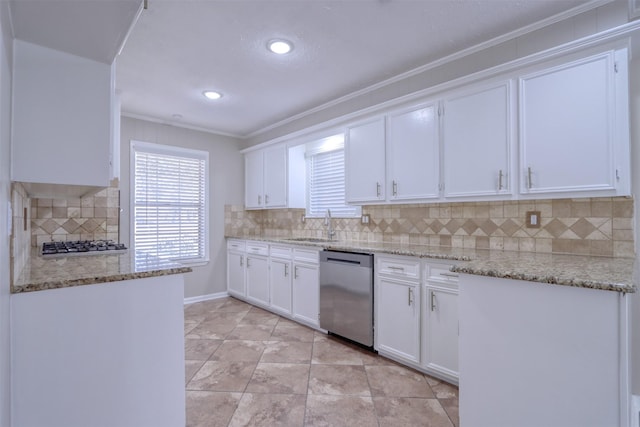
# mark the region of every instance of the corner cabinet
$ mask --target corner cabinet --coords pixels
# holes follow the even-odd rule
[[[250,209],[282,208],[287,207],[287,159],[288,155],[286,146],[279,146],[277,147],[249,152],[245,154],[245,208]]]
[[[468,197],[511,195],[511,163],[512,119],[511,84],[510,81],[488,86],[476,88],[452,95],[443,100],[443,148],[444,198],[451,199]]]
[[[110,180],[118,175],[113,157],[118,151],[114,145],[120,139],[116,133],[119,123],[118,101],[115,96],[114,75],[115,64],[107,64],[18,40],[14,40],[12,130],[12,180],[23,182],[32,196],[39,196],[38,191],[32,192],[31,188],[39,184],[64,186],[105,188],[109,186]],[[66,188],[64,193],[80,197],[83,193],[74,194],[73,188]],[[58,167],[71,164],[72,168]]]
[[[346,202],[355,204],[376,203],[385,200],[385,183],[386,179],[385,170],[385,120],[383,116],[368,122],[353,126],[347,129],[345,144],[345,170]]]
[[[630,188],[627,53],[626,49],[610,51],[552,67],[520,77],[519,83],[520,87],[520,194],[536,196],[543,194],[563,193],[576,194],[582,193],[586,196],[630,195]]]

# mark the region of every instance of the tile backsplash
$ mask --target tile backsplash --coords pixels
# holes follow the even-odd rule
[[[333,219],[333,225],[338,239],[418,244],[479,249],[491,249],[551,253],[562,253],[625,257],[634,257],[634,237],[633,228],[634,202],[632,198],[598,198],[484,202],[364,206],[361,214],[370,216],[369,224],[362,224],[360,219]],[[226,205],[225,210],[225,234],[231,236],[292,237],[323,237],[326,232],[323,218],[307,218],[302,222],[305,209],[283,209],[248,211],[237,205]],[[530,211],[540,211],[540,228],[527,228],[526,213]]]
[[[40,246],[43,242],[56,241],[95,240],[105,239],[119,241],[119,191],[117,187],[118,184],[116,180],[111,187],[102,190],[92,195],[79,198],[59,199],[31,198],[31,246]]]
[[[30,202],[24,187],[19,183],[12,183],[11,192],[12,220],[12,229],[10,239],[10,280],[13,284],[13,278],[20,274],[27,262],[29,256],[31,245],[31,239]]]

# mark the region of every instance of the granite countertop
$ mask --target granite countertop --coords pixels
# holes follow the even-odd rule
[[[618,258],[587,256],[489,250],[480,250],[396,243],[355,241],[310,242],[293,240],[285,238],[275,238],[248,236],[226,236],[230,238],[286,244],[291,244],[317,247],[322,249],[392,254],[444,260],[461,261],[452,267],[453,272],[484,276],[522,280],[558,285],[622,292],[636,292],[636,283],[640,278],[640,265],[632,258]]]
[[[48,258],[40,256],[38,249],[33,249],[29,261],[17,279],[11,286],[11,293],[19,293],[86,285],[93,284],[144,278],[191,272],[191,268],[174,262],[164,261],[152,256],[139,252],[128,251],[124,253],[58,257]]]

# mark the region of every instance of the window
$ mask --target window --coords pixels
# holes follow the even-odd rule
[[[345,169],[344,136],[341,134],[308,144],[306,149],[307,175],[307,217],[324,217],[329,209],[333,217],[358,217],[361,213],[361,207],[347,205],[345,201]]]
[[[132,222],[133,246],[136,251],[141,251],[159,258],[189,263],[208,262],[208,205],[207,201],[208,187],[208,152],[136,141],[131,141],[132,187]]]

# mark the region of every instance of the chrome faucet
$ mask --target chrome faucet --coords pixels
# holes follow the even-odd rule
[[[332,223],[332,219],[330,209],[327,209],[327,212],[325,216],[325,226],[327,226],[327,236],[329,240],[332,240],[336,233],[333,229]]]

